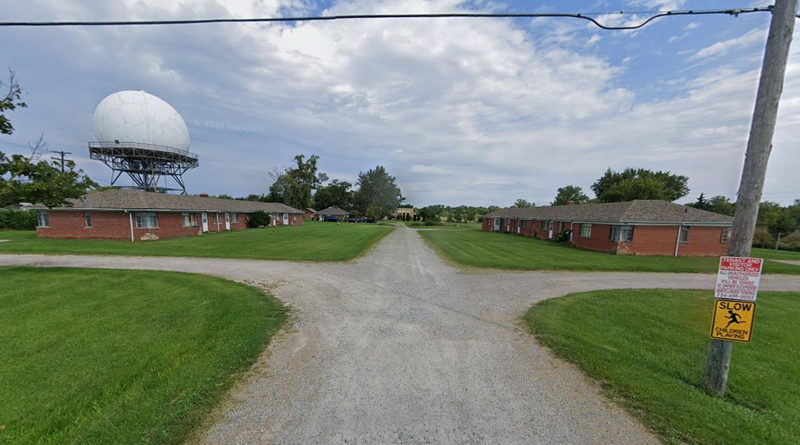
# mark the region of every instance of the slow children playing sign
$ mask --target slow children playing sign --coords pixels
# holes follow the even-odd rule
[[[756,258],[721,256],[715,292],[714,312],[711,330],[711,338],[722,340],[740,342],[749,342],[752,334],[752,326],[754,319],[755,305],[764,259]]]

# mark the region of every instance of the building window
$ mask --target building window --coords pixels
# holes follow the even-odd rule
[[[616,242],[631,242],[633,239],[634,226],[630,225],[623,225],[619,226],[611,226],[610,240]]]
[[[43,212],[38,212],[38,226],[41,227],[49,227],[49,219],[48,212],[47,212],[41,211]]]
[[[231,213],[231,222],[234,223],[238,223],[238,214],[236,213]]]
[[[680,239],[680,243],[688,243],[689,233],[689,226],[681,226],[680,229],[680,233],[679,237]]]
[[[525,221],[520,221],[520,229],[523,230],[525,229]]]
[[[727,244],[729,240],[731,232],[731,229],[723,229],[721,232],[720,242],[724,244]]]
[[[591,238],[591,224],[587,224],[585,223],[580,225],[580,237],[583,238]]]
[[[154,228],[158,228],[158,218],[156,212],[137,212],[135,216],[136,220],[136,227],[146,229]]]
[[[85,228],[91,228],[92,226],[92,224],[91,213],[87,212],[85,212],[84,216],[85,224]]]
[[[193,213],[182,213],[183,226],[186,227],[193,227],[197,225],[195,218],[195,214]]]

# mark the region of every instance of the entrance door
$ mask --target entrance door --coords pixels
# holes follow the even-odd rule
[[[289,225],[289,217],[288,213],[284,213],[283,216],[283,225]]]
[[[516,225],[517,230],[516,231],[518,235],[521,231],[521,220],[517,220],[516,222],[517,226]]]
[[[500,230],[500,218],[495,218],[494,221],[494,231],[497,232]]]
[[[227,231],[231,230],[231,228],[230,223],[231,223],[230,219],[230,215],[229,213],[225,213],[225,228]]]
[[[208,216],[207,212],[202,212],[201,216],[202,226],[202,231],[204,232],[208,232]]]
[[[549,221],[548,226],[548,239],[552,239],[553,237],[553,229],[554,223],[553,221]]]

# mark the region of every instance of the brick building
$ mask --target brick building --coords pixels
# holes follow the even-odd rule
[[[687,256],[717,256],[725,254],[733,218],[727,216],[659,200],[636,200],[627,202],[603,203],[541,207],[500,209],[483,216],[482,231],[508,232],[541,239],[555,239],[560,234],[576,247],[619,254]]]
[[[114,189],[88,194],[79,199],[71,200],[69,206],[49,209],[41,206],[35,207],[39,214],[37,236],[48,238],[73,238],[141,241],[200,235],[205,232],[217,232],[246,229],[248,215],[259,210],[271,214],[273,225],[301,225],[303,212],[283,204],[247,201],[188,195],[173,195],[135,190]]]

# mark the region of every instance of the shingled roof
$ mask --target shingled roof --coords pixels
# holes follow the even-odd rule
[[[302,214],[302,211],[281,203],[270,203],[228,199],[191,195],[172,195],[164,193],[148,192],[140,190],[120,189],[93,192],[76,199],[70,199],[68,206],[55,208],[50,210],[131,210],[172,211],[223,212],[248,213],[263,211],[269,213],[279,213]]]
[[[577,222],[620,223],[622,224],[637,223],[653,224],[658,223],[692,223],[697,224],[731,226],[733,221],[732,217],[669,202],[660,200],[636,200],[627,202],[599,203],[539,207],[515,208],[503,208],[487,214],[483,217],[490,218],[498,217],[505,218],[566,221]]]
[[[338,216],[347,216],[351,214],[351,213],[342,209],[337,206],[331,206],[327,208],[317,212],[318,215],[323,215],[323,216],[327,215]]]

